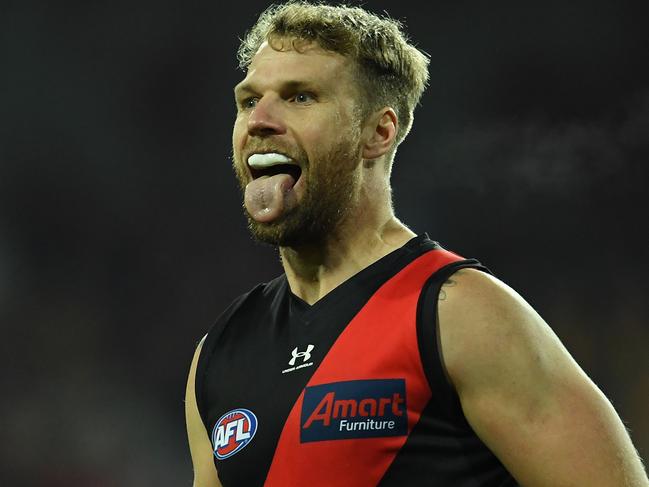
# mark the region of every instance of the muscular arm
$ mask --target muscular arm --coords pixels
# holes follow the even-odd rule
[[[186,390],[185,410],[188,438],[194,473],[194,480],[193,487],[222,487],[217,475],[214,465],[212,449],[210,441],[198,411],[195,393],[195,383],[196,369],[204,339],[199,344],[193,358],[190,369]]]
[[[498,457],[520,484],[528,487],[644,487],[649,486],[642,464],[624,426],[609,401],[575,362],[556,336],[533,309],[517,294],[497,279],[475,270],[467,269],[454,274],[452,281],[443,287],[439,300],[439,326],[444,360],[449,376],[457,391],[466,417],[477,434]]]

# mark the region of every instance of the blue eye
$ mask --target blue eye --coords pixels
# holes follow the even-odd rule
[[[241,103],[241,107],[244,109],[250,109],[255,107],[258,101],[258,97],[250,97],[250,98],[243,99]]]
[[[312,94],[304,92],[305,93],[299,93],[295,95],[294,100],[296,102],[302,104],[311,102],[314,100],[314,96]]]

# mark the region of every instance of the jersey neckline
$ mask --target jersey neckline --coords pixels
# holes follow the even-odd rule
[[[282,286],[288,297],[292,311],[302,315],[303,319],[308,321],[310,315],[318,312],[322,309],[333,305],[348,296],[352,296],[363,289],[366,282],[375,280],[377,275],[386,274],[386,280],[405,265],[394,265],[400,261],[412,260],[426,251],[439,248],[439,244],[431,239],[426,232],[412,238],[401,247],[394,250],[361,270],[343,282],[317,301],[311,305],[292,292],[285,273],[282,277]],[[392,273],[388,272],[393,269]]]

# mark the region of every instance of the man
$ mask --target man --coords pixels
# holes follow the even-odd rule
[[[474,261],[446,251],[423,235],[418,237],[393,216],[389,175],[396,149],[411,128],[413,111],[427,83],[427,57],[407,42],[397,23],[354,8],[291,3],[267,10],[241,44],[238,57],[247,77],[234,89],[238,112],[233,131],[233,166],[241,184],[251,232],[258,240],[278,246],[285,274],[239,297],[223,314],[196,350],[187,385],[186,411],[189,441],[195,474],[194,486],[417,486],[542,486],[637,487],[649,485],[639,458],[624,427],[609,402],[572,359],[551,330],[523,299]]]

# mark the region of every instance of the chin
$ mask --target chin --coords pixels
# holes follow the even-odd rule
[[[256,241],[278,247],[298,247],[321,242],[326,238],[327,230],[320,225],[315,224],[314,220],[303,220],[287,218],[283,218],[282,221],[269,223],[259,223],[248,216],[248,226],[252,236]]]

